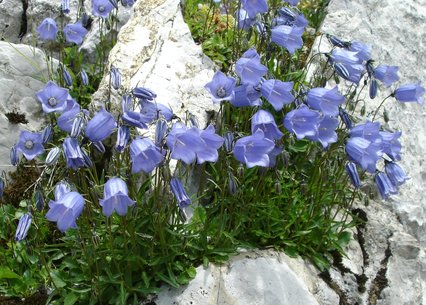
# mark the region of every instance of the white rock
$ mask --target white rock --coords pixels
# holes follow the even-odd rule
[[[46,56],[41,50],[25,45],[17,45],[4,42],[0,42],[0,139],[0,164],[2,170],[10,170],[13,168],[10,164],[9,153],[11,146],[18,141],[20,130],[24,130],[37,131],[41,129],[46,117],[43,113],[40,104],[35,97],[36,92],[42,88],[48,80],[49,70],[46,61]],[[27,124],[14,124],[9,122],[5,114],[13,112],[23,114],[28,122]]]
[[[0,40],[4,41],[15,42],[15,43],[19,41],[19,35],[21,30],[21,26],[23,9],[23,4],[21,0],[11,0],[7,1],[1,1],[0,4]]]

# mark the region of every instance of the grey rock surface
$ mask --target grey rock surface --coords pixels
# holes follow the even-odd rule
[[[45,54],[39,49],[20,44],[11,44],[4,42],[0,42],[0,149],[0,170],[11,170],[9,155],[10,147],[17,142],[21,130],[39,131],[42,127],[43,123],[46,118],[42,111],[40,103],[36,99],[36,92],[45,85],[49,78],[49,72],[51,68],[47,64],[47,59]],[[24,116],[27,123],[14,123],[9,120],[6,115],[13,113],[20,114]]]

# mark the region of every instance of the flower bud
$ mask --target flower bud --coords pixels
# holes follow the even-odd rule
[[[99,141],[95,142],[92,142],[94,147],[101,153],[103,153],[101,154],[105,153],[105,148],[102,142],[103,141]]]
[[[70,137],[74,138],[78,137],[81,133],[83,129],[84,125],[84,119],[83,115],[77,115],[73,121],[73,123],[70,134]]]
[[[376,97],[377,93],[377,81],[376,79],[372,79],[370,83],[369,92],[370,99],[374,99]]]
[[[13,145],[10,150],[10,161],[13,166],[16,166],[19,162],[19,158],[16,150],[16,146],[14,145]]]
[[[187,194],[182,183],[179,179],[175,177],[171,179],[170,184],[171,189],[174,195],[178,202],[180,210],[186,207],[187,207],[191,204],[191,200]]]
[[[54,164],[59,159],[61,151],[59,147],[54,147],[48,154],[46,158],[45,163],[48,166],[50,166]]]
[[[355,163],[351,162],[348,162],[346,165],[346,170],[349,177],[353,186],[357,189],[360,188],[361,184],[361,183],[357,170]]]
[[[167,122],[163,119],[159,119],[158,121],[157,119],[155,134],[155,145],[159,147],[161,147],[163,142],[163,140],[167,131]]]
[[[62,0],[61,7],[63,13],[65,14],[69,14],[70,12],[70,0]]]
[[[239,178],[242,178],[244,175],[244,168],[242,164],[240,164],[237,169],[237,174]]]
[[[83,149],[81,149],[82,155],[83,155],[84,163],[85,166],[90,168],[93,167],[93,163],[90,158],[86,151]]]
[[[44,200],[43,193],[39,190],[38,189],[35,193],[35,198],[36,208],[40,213],[44,208]]]
[[[80,74],[81,78],[81,81],[83,85],[87,86],[89,83],[89,79],[87,74],[85,70],[81,70]]]
[[[352,122],[350,118],[349,119],[349,115],[346,111],[341,108],[339,110],[339,114],[341,119],[344,123],[347,129],[351,129],[352,127]]]
[[[232,152],[233,148],[233,143],[234,137],[232,132],[228,131],[225,133],[224,140],[224,145],[225,149],[228,153]]]
[[[350,75],[348,71],[345,67],[345,66],[340,63],[335,63],[334,66],[336,73],[340,76],[345,79],[347,79],[351,76]]]
[[[280,181],[276,181],[274,185],[274,189],[276,194],[281,194],[282,190],[281,182]]]
[[[5,185],[5,184],[4,180],[0,177],[0,198],[4,197],[3,196]]]
[[[123,125],[119,127],[117,133],[117,140],[116,145],[115,147],[118,152],[123,152],[127,145],[130,138],[130,130],[128,126]]]
[[[113,66],[111,66],[110,74],[111,80],[111,84],[114,89],[117,90],[120,88],[121,84],[121,75],[118,69]]]
[[[326,36],[332,45],[338,47],[345,48],[347,44],[348,43],[341,40],[335,36],[333,35],[327,34]]]
[[[65,66],[62,66],[62,75],[65,82],[67,86],[72,86],[73,81],[71,76],[69,72],[68,71]]]
[[[51,125],[47,125],[44,129],[42,133],[42,144],[47,144],[51,139],[53,135],[53,129]]]
[[[30,213],[26,213],[20,218],[15,236],[15,241],[21,241],[25,239],[26,237],[32,221],[32,216]]]
[[[232,193],[232,195],[236,193],[237,189],[237,185],[233,174],[231,173],[233,172],[229,172],[228,177],[229,191],[231,195]]]

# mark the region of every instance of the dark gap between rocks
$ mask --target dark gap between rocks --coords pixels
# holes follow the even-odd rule
[[[18,36],[18,37],[21,41],[22,39],[25,35],[27,32],[28,23],[27,18],[28,0],[21,0],[22,4],[23,10],[21,18],[21,23],[20,32]]]

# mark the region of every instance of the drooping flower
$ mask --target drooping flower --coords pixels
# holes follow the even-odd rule
[[[147,88],[141,87],[135,87],[132,91],[133,95],[137,98],[142,100],[151,101],[157,97],[157,96],[154,92]]]
[[[233,91],[235,87],[236,81],[233,77],[228,77],[222,71],[217,71],[214,75],[212,81],[206,84],[205,87],[210,93],[212,95],[212,99],[213,103],[219,103],[222,101],[228,100],[228,101],[232,99]]]
[[[379,192],[381,196],[384,200],[387,200],[391,194],[397,194],[397,189],[392,183],[388,176],[383,172],[379,172],[376,174],[375,179],[376,185]]]
[[[44,87],[43,89],[39,90],[36,94],[39,101],[42,105],[42,108],[45,113],[57,112],[61,112],[67,107],[66,101],[69,93],[68,89],[57,86],[53,81],[49,81]]]
[[[136,138],[130,145],[130,155],[132,162],[132,173],[137,173],[143,171],[146,173],[150,173],[155,168],[162,162],[164,158],[158,147],[153,143],[151,139],[147,138]]]
[[[268,6],[266,0],[242,0],[241,3],[242,7],[247,13],[250,18],[255,18],[258,13],[263,14],[261,13],[266,13],[268,9]]]
[[[127,145],[130,138],[130,130],[128,126],[123,125],[119,127],[117,133],[117,138],[116,145],[115,147],[118,152],[123,152]]]
[[[80,105],[77,103],[72,99],[68,99],[66,102],[66,107],[60,117],[58,118],[57,123],[59,128],[64,131],[70,133],[72,129],[73,124],[76,117],[80,115],[87,115],[87,110],[84,110],[82,114],[80,114]]]
[[[138,112],[130,111],[126,111],[125,113],[124,111],[122,118],[123,122],[131,126],[137,127],[141,129],[146,129],[149,127],[146,125],[153,121],[153,119],[151,116],[147,116],[142,113]]]
[[[337,133],[335,131],[338,126],[339,123],[337,118],[328,116],[323,116],[321,120],[319,121],[315,136],[307,136],[309,139],[320,142],[322,145],[324,149],[328,147],[330,145],[329,144],[337,142],[338,136],[337,138]]]
[[[126,184],[121,178],[113,177],[108,180],[105,184],[104,189],[104,198],[100,200],[100,204],[102,207],[102,213],[107,217],[111,216],[114,211],[116,211],[118,215],[123,216],[127,214],[128,208],[129,206],[133,206],[135,203],[128,195],[128,189]]]
[[[356,189],[360,188],[361,184],[360,178],[356,167],[356,164],[352,162],[348,162],[345,167],[346,169],[346,171],[350,179],[352,184]]]
[[[304,32],[304,28],[300,27],[284,25],[280,25],[275,27],[271,30],[271,41],[275,42],[276,44],[285,48],[289,51],[290,54],[294,54],[295,51],[303,46],[302,36]]]
[[[121,84],[121,74],[119,71],[119,69],[113,66],[111,66],[110,72],[111,84],[114,89],[117,90],[120,88]]]
[[[21,131],[19,141],[16,145],[16,150],[24,155],[27,160],[31,160],[33,159],[44,152],[44,148],[42,142],[42,133],[37,132]]]
[[[200,136],[204,143],[204,148],[197,152],[197,164],[201,164],[207,161],[212,162],[216,162],[218,158],[218,149],[223,145],[224,139],[215,133],[215,129],[213,125],[209,125],[205,130],[201,130],[197,128]]]
[[[350,51],[355,52],[357,53],[357,57],[361,60],[359,61],[367,61],[371,59],[371,50],[372,50],[371,46],[370,46],[358,41],[351,41],[348,45],[347,47]]]
[[[66,41],[70,43],[74,43],[78,45],[80,45],[83,41],[88,32],[86,28],[84,28],[81,22],[77,22],[77,23],[65,25],[64,29],[63,29]]]
[[[62,232],[64,232],[71,228],[77,228],[76,221],[84,207],[84,199],[82,195],[75,191],[71,191],[65,192],[65,189],[59,192],[55,190],[55,200],[50,200],[49,205],[50,210],[46,213],[46,217],[49,221],[56,222],[58,229]]]
[[[397,74],[399,68],[396,66],[379,65],[378,67],[374,69],[374,74],[375,78],[382,82],[386,87],[390,87],[393,83],[399,80],[399,76]]]
[[[314,88],[309,90],[307,94],[307,102],[310,107],[314,109],[319,110],[326,116],[337,116],[339,113],[339,106],[344,103],[345,99],[344,96],[339,93],[337,86],[332,89],[320,88]]]
[[[416,102],[421,105],[423,104],[424,100],[423,96],[425,92],[425,88],[421,87],[420,82],[419,83],[409,84],[402,86],[398,88],[393,92],[393,95],[398,101],[403,102]]]
[[[244,137],[237,140],[234,147],[234,155],[237,160],[245,164],[249,168],[256,166],[266,167],[270,166],[270,160],[269,153],[275,148],[275,144],[272,140],[265,137],[264,133],[261,129],[257,129],[255,133],[249,136]]]
[[[276,111],[278,111],[282,109],[284,105],[290,104],[295,99],[291,92],[293,88],[293,82],[283,82],[279,80],[271,79],[262,82],[260,90],[262,95],[266,98]]]
[[[392,132],[394,133],[382,131],[381,130],[380,135],[382,138],[382,147],[383,153],[384,153],[388,156],[394,161],[398,160],[402,160],[400,154],[402,146],[399,140],[400,137],[402,133],[400,132]]]
[[[233,97],[230,101],[231,104],[236,107],[254,106],[258,106],[262,105],[262,102],[260,98],[261,97],[261,93],[257,90],[255,90],[254,86],[250,84],[242,84],[242,85],[235,87]]]
[[[105,0],[92,0],[92,13],[93,15],[98,17],[107,18],[110,13],[115,7],[113,3],[113,1]]]
[[[362,169],[367,171],[370,173],[375,173],[377,161],[381,158],[382,152],[380,143],[372,142],[362,137],[351,137],[347,142],[345,148],[346,152],[351,160],[359,165]]]
[[[86,135],[92,142],[96,142],[101,141],[108,137],[108,136],[112,134],[113,130],[116,126],[115,120],[112,114],[108,112],[102,107],[95,115],[86,125]]]
[[[81,167],[85,166],[85,162],[84,158],[83,153],[78,143],[77,139],[68,137],[64,139],[63,146],[64,154],[66,159],[67,167],[72,168],[75,170]]]
[[[140,113],[146,117],[150,119],[148,123],[154,122],[152,121],[159,119],[163,117],[167,122],[171,121],[174,116],[173,111],[168,107],[162,104],[153,102],[150,102],[146,100],[141,100],[139,104],[140,104]]]
[[[370,142],[381,143],[382,141],[382,137],[380,133],[380,124],[381,123],[377,122],[366,121],[365,123],[354,126],[349,132],[350,137],[361,137],[370,141]]]
[[[235,71],[241,79],[242,84],[249,84],[256,85],[260,82],[262,78],[268,71],[266,67],[260,63],[260,57],[257,53],[255,49],[251,48],[245,52],[241,58],[237,60],[235,67]]]
[[[25,239],[32,222],[32,217],[31,213],[27,212],[20,218],[15,236],[15,241],[21,241]]]
[[[170,180],[170,186],[173,194],[178,202],[179,206],[181,209],[187,207],[191,204],[191,200],[187,194],[182,183],[178,178],[174,177]]]
[[[251,127],[252,134],[254,134],[255,133],[257,129],[261,129],[264,133],[264,136],[272,140],[278,140],[282,138],[283,134],[278,128],[272,115],[272,114],[262,109],[259,110],[259,111],[254,114],[251,120],[252,120]]]
[[[365,70],[365,66],[361,64],[362,60],[357,56],[357,52],[348,51],[344,49],[336,48],[328,55],[330,64],[334,67],[337,74],[343,78],[350,81],[354,83],[359,83],[362,75]]]
[[[316,111],[309,109],[306,105],[301,105],[300,107],[287,113],[284,119],[284,125],[287,130],[295,134],[298,140],[302,139],[307,136],[315,136],[317,132],[319,121],[320,123],[320,113]]]
[[[326,34],[326,36],[331,44],[336,47],[345,48],[349,45],[350,42],[347,42],[340,39],[335,36],[330,34]]]
[[[37,28],[36,30],[40,36],[43,41],[54,40],[56,40],[56,37],[58,30],[55,20],[51,18],[45,18],[42,22]]]
[[[398,187],[403,184],[406,183],[404,182],[410,178],[405,174],[405,173],[402,167],[396,163],[394,162],[386,162],[385,167],[385,171],[393,186]]]

